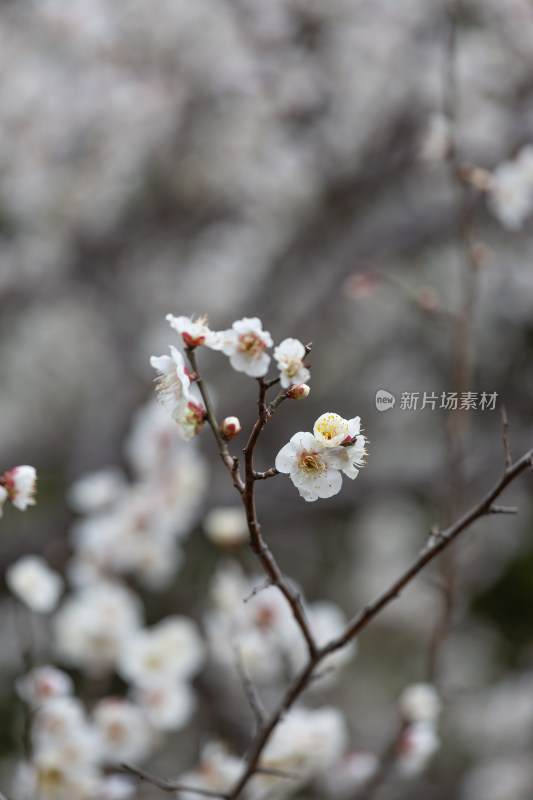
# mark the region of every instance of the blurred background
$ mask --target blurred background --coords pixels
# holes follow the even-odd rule
[[[504,463],[500,406],[506,406],[514,458],[532,446],[533,245],[529,220],[518,231],[502,225],[484,192],[457,177],[457,167],[467,163],[491,172],[533,140],[533,7],[528,0],[466,0],[449,8],[439,0],[268,0],[160,0],[152,5],[131,0],[5,0],[0,11],[0,470],[31,463],[39,473],[38,505],[22,515],[6,507],[0,536],[1,572],[23,553],[41,553],[62,572],[72,551],[68,533],[75,517],[65,498],[69,485],[85,472],[125,463],[124,444],[135,412],[153,393],[149,358],[179,344],[164,315],[208,314],[212,329],[225,329],[242,316],[258,316],[277,344],[287,336],[313,343],[311,393],[305,403],[285,403],[267,428],[258,450],[258,467],[266,470],[294,431],[310,430],[320,413],[360,416],[370,442],[366,468],[337,497],[308,506],[282,475],[257,487],[264,534],[283,567],[303,588],[308,599],[334,601],[350,616],[415,558],[433,525],[447,526],[497,479]],[[381,752],[397,725],[396,698],[405,684],[432,679],[445,698],[440,751],[425,774],[408,784],[381,786],[374,796],[474,800],[528,800],[533,794],[533,560],[531,478],[527,473],[509,488],[502,502],[519,506],[519,516],[492,516],[477,523],[442,566],[431,567],[360,638],[358,656],[325,698],[346,710],[353,747]],[[145,596],[152,622],[166,613],[189,613],[201,622],[210,577],[223,556],[203,532],[202,520],[208,509],[237,502],[208,432],[198,444],[210,468],[175,586]],[[0,756],[0,771],[8,780],[18,748],[14,678],[22,671],[5,584],[0,621]],[[256,387],[252,379],[232,371],[221,353],[197,353],[220,416],[238,415],[245,430],[254,422]],[[189,767],[206,732],[224,733],[241,750],[247,740],[229,724],[234,708],[211,708],[209,687],[198,687],[206,694],[195,721],[155,766],[177,773]],[[449,412],[439,407],[441,393],[498,393],[495,409]],[[401,409],[403,392],[437,393],[436,408]],[[374,398],[381,388],[396,395],[394,409],[379,411]],[[239,558],[253,572],[253,561],[244,548]],[[46,662],[46,629],[39,653]]]

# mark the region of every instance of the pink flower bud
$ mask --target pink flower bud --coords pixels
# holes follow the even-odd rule
[[[224,439],[228,441],[232,439],[240,433],[242,429],[238,418],[234,416],[230,416],[225,418],[222,422],[220,426],[220,431]]]
[[[285,394],[288,399],[304,399],[308,396],[310,391],[310,387],[306,384],[291,385]]]

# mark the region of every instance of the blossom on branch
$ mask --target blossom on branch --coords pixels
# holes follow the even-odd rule
[[[310,377],[310,371],[303,363],[306,353],[305,347],[298,339],[292,338],[285,338],[274,350],[273,354],[280,371],[280,380],[282,388],[288,388],[296,384],[304,384]]]
[[[158,373],[156,381],[156,393],[158,398],[167,411],[178,425],[178,432],[183,439],[190,440],[202,430],[206,417],[206,411],[200,400],[190,389],[190,379],[186,369],[182,355],[175,347],[170,346],[171,356],[152,356],[150,360],[151,364]]]
[[[222,337],[221,333],[210,330],[208,326],[208,319],[207,314],[196,319],[183,316],[176,317],[171,314],[167,314],[166,319],[175,330],[181,335],[186,346],[191,348],[204,345],[213,350],[220,350],[222,347]]]
[[[288,474],[303,498],[307,501],[313,501],[319,498],[328,498],[338,493],[341,489],[342,479],[334,454],[330,452],[309,432],[299,432],[292,436],[290,442],[279,451],[275,461],[275,466],[278,472]]]
[[[303,432],[296,433],[287,445],[282,448],[276,458],[275,466],[278,471],[289,475],[302,496],[307,501],[330,497],[338,493],[342,484],[341,471],[354,480],[362,465],[365,452],[365,437],[360,434],[360,417],[346,420],[334,413],[326,413],[317,419],[314,426],[314,434]]]
[[[230,358],[230,364],[235,370],[256,378],[265,376],[272,358],[265,352],[266,348],[273,345],[271,334],[262,329],[262,324],[258,317],[245,318],[234,322],[232,328],[222,333],[222,352]]]

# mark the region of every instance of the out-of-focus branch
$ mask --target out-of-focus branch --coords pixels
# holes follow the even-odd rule
[[[227,800],[229,795],[226,793],[213,791],[183,784],[179,782],[176,782],[163,779],[143,769],[123,762],[120,766],[124,771],[133,775],[141,780],[151,784],[164,791],[173,792],[180,791],[194,793],[200,796],[214,798],[218,798],[218,800]]]

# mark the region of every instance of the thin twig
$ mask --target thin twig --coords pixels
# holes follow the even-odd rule
[[[207,388],[198,369],[195,352],[195,348],[187,347],[186,352],[189,362],[195,375],[196,381],[205,406],[206,411],[207,421],[212,430],[218,445],[219,453],[223,462],[232,476],[233,482],[236,489],[241,493],[244,489],[244,484],[240,475],[239,466],[239,459],[235,456],[230,455],[227,444],[220,431],[220,427],[215,414]]]
[[[492,505],[489,510],[489,513],[494,514],[514,514],[518,513],[518,507],[512,506]]]
[[[216,798],[220,800],[228,800],[229,795],[227,793],[214,791],[162,779],[143,769],[123,762],[120,766],[123,770],[146,782],[151,784],[164,791],[173,792],[179,791],[195,793],[201,796]]]
[[[506,468],[510,465],[512,460],[508,436],[509,436],[509,424],[505,406],[503,404],[501,408],[502,426],[503,430],[502,434],[504,449],[505,460],[505,464]]]
[[[263,480],[274,476],[279,474],[278,470],[274,467],[266,471],[260,472],[254,471],[254,480]]]
[[[245,472],[244,489],[241,493],[246,515],[250,536],[250,546],[256,555],[272,584],[278,587],[289,603],[294,617],[306,641],[308,651],[311,657],[316,653],[317,647],[299,594],[292,586],[281,570],[261,534],[261,527],[258,521],[255,503],[254,485],[255,481],[254,456],[256,445],[265,426],[277,407],[285,397],[285,392],[281,393],[267,409],[265,400],[267,385],[261,377],[258,381],[259,386],[258,409],[258,418],[254,426],[244,449],[244,458]]]
[[[238,647],[234,647],[235,655],[236,668],[244,690],[249,705],[254,715],[258,728],[262,727],[265,721],[268,717],[268,713],[265,708],[262,702],[256,687],[247,673]]]

